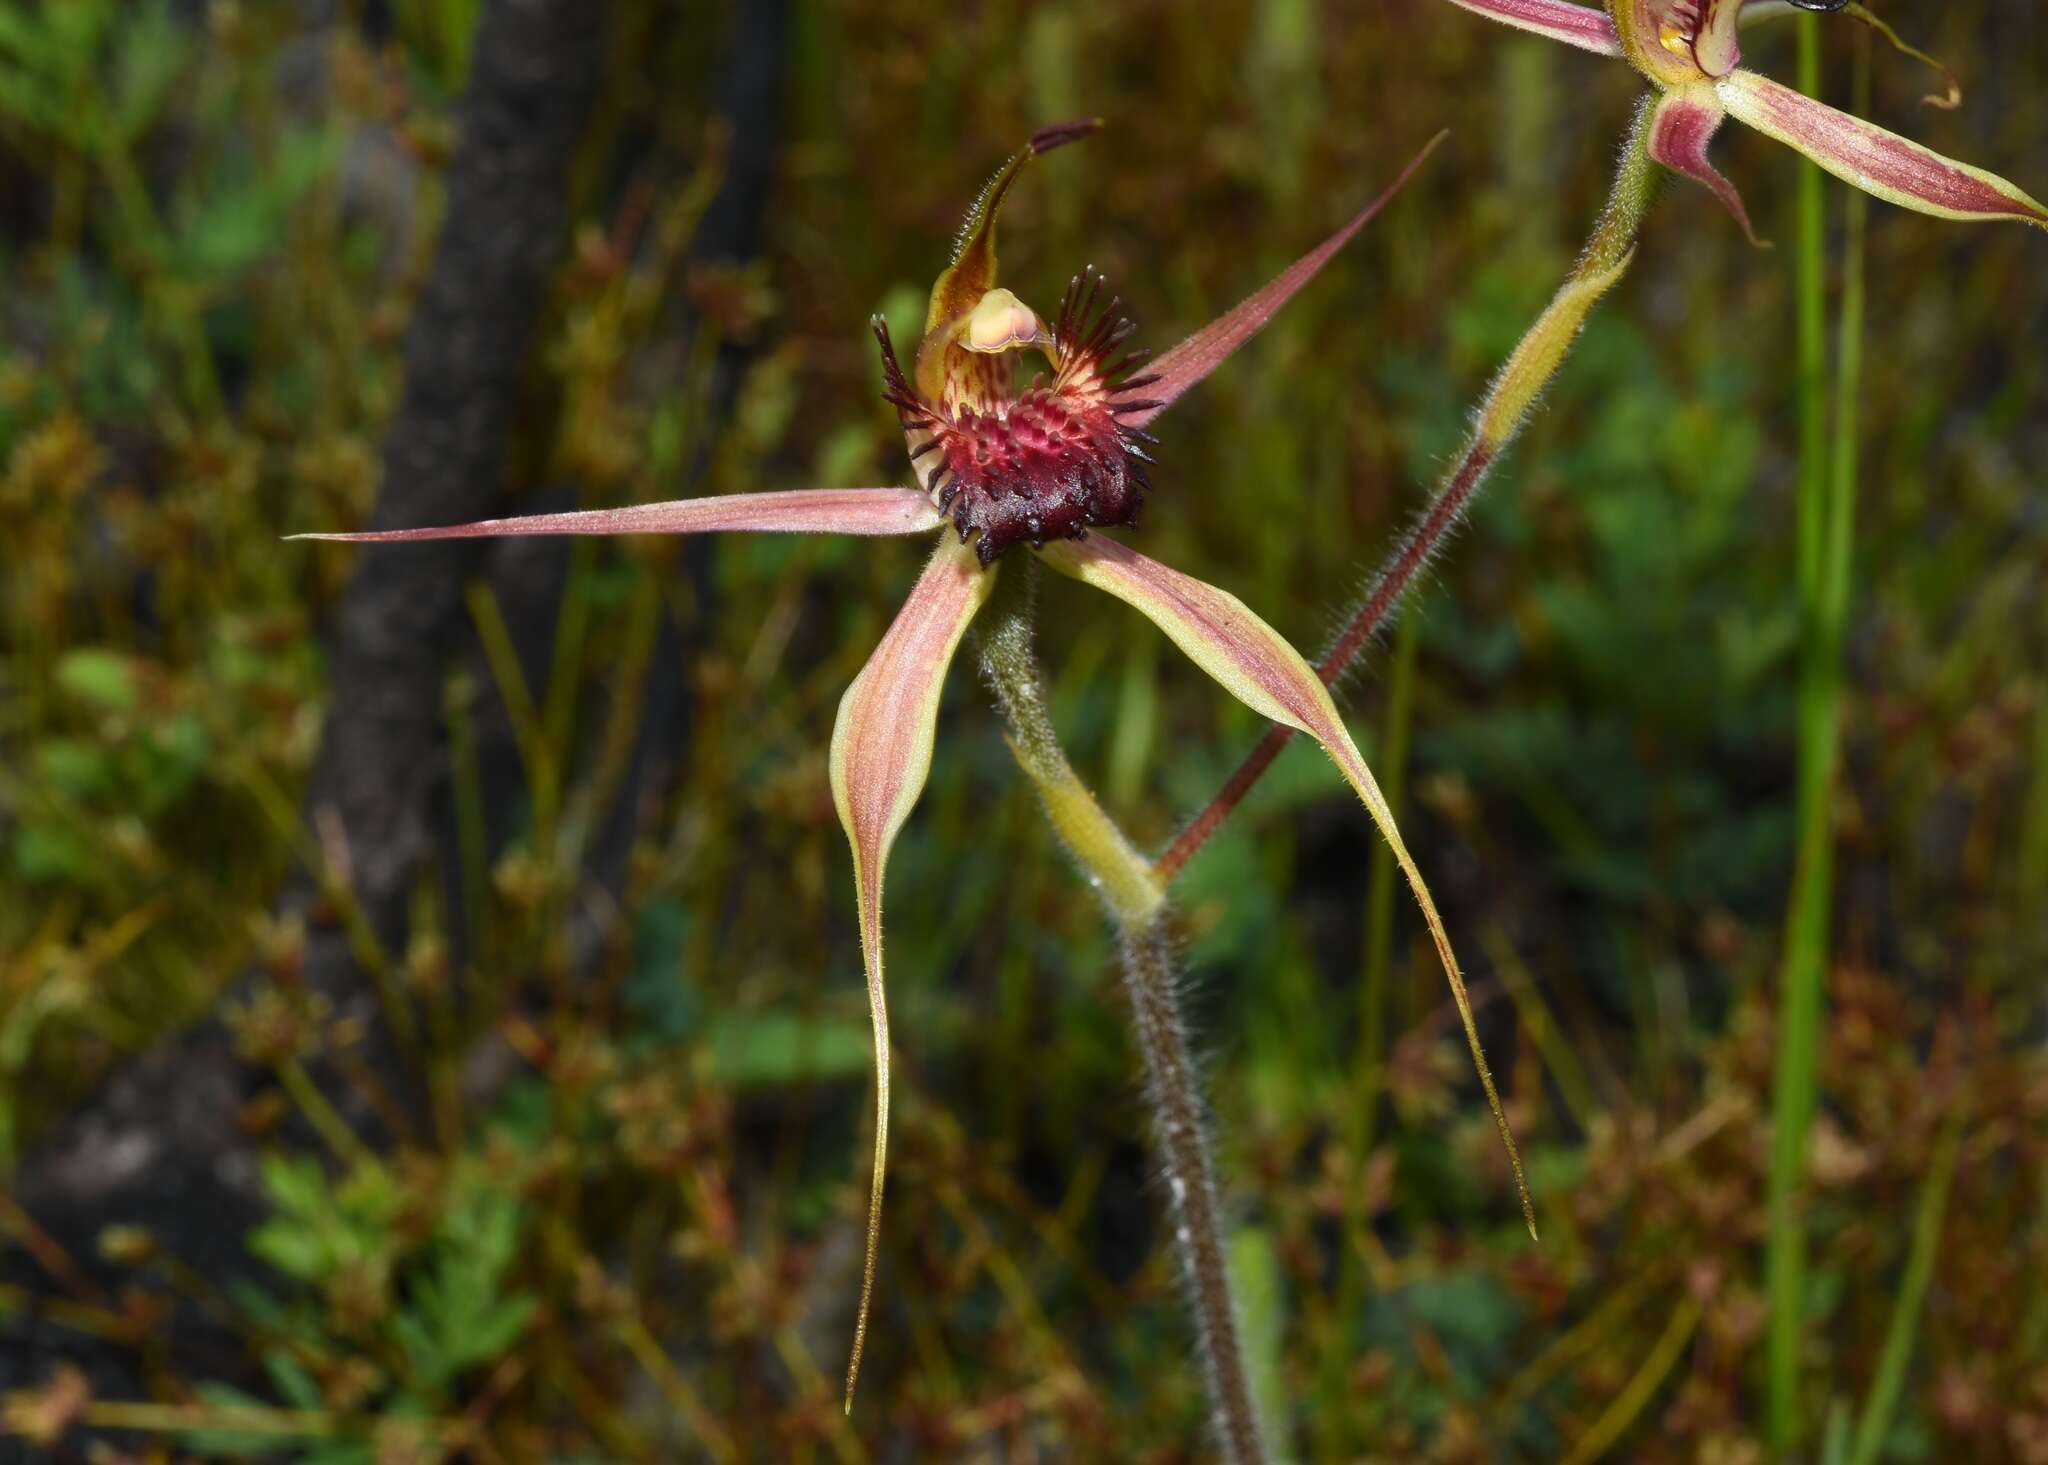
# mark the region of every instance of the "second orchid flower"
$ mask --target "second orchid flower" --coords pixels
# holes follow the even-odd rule
[[[1659,90],[1648,143],[1653,160],[1712,189],[1752,240],[1756,238],[1738,190],[1707,158],[1708,145],[1728,115],[1805,155],[1836,178],[1888,202],[1937,217],[1962,220],[2014,219],[2048,228],[2048,209],[2002,177],[1954,160],[1739,66],[1739,25],[1793,8],[1784,0],[1610,0],[1605,11],[1565,0],[1451,0],[1461,6],[1511,26],[1603,55],[1624,58]],[[1840,3],[1806,3],[1796,8],[1841,9]]]

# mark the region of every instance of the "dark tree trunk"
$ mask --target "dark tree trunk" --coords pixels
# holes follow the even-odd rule
[[[604,65],[605,0],[491,0],[480,22],[435,262],[404,340],[405,392],[386,439],[376,527],[456,522],[509,512],[505,457],[523,403],[524,366],[568,225],[569,175]],[[486,686],[461,594],[464,581],[484,568],[519,645],[544,650],[567,560],[560,542],[525,540],[488,549],[466,542],[405,546],[362,557],[330,628],[331,703],[305,805],[308,822],[345,866],[347,887],[387,951],[403,951],[407,902],[432,860],[455,870],[447,790],[443,690],[450,663],[466,663]],[[184,1264],[216,1283],[259,1271],[244,1243],[261,1216],[257,1143],[237,1122],[246,1102],[275,1082],[271,1069],[242,1062],[218,1016],[131,1065],[37,1149],[18,1171],[11,1199],[81,1270],[111,1290],[122,1278],[94,1260],[95,1240],[108,1225],[143,1225]],[[703,260],[754,256],[774,174],[787,20],[787,0],[753,0],[741,7],[721,98],[733,135],[721,193],[700,227],[693,254]],[[648,671],[632,764],[590,854],[589,879],[619,885],[648,792],[666,783],[686,730],[685,647],[677,627],[666,623]],[[147,1388],[135,1354],[43,1320],[33,1302],[72,1291],[17,1246],[0,1269],[31,1301],[31,1309],[0,1319],[0,1390],[46,1382],[59,1360],[84,1367],[100,1397],[133,1397]],[[358,964],[314,880],[300,879],[279,902],[309,924],[300,979],[339,1014],[364,1020],[363,1059],[398,1087],[407,1081],[373,980]],[[172,1317],[171,1355],[182,1378],[243,1377],[251,1366],[244,1339],[188,1308]],[[501,707],[481,707],[480,778],[493,805],[517,798],[522,772]],[[379,1126],[319,1064],[313,1076],[356,1130],[376,1141]],[[745,362],[730,346],[718,358],[711,417],[724,418]],[[683,564],[705,592],[704,544],[690,545]]]
[[[405,392],[387,436],[375,522],[380,528],[484,518],[505,508],[505,461],[528,350],[566,234],[569,172],[603,71],[605,0],[493,0],[481,16],[448,179],[446,224],[404,342]],[[349,889],[387,948],[402,949],[406,900],[433,844],[430,810],[442,766],[443,676],[463,619],[462,583],[476,569],[475,547],[447,543],[364,557],[336,612],[330,637],[331,701],[306,802],[309,820],[344,866]],[[95,1238],[109,1224],[145,1225],[186,1264],[216,1281],[251,1269],[243,1239],[258,1217],[256,1145],[236,1120],[244,1102],[270,1082],[270,1072],[241,1063],[219,1018],[210,1019],[130,1067],[29,1157],[17,1175],[12,1198],[78,1263],[90,1266]],[[302,978],[341,1014],[365,1019],[373,1048],[389,1048],[374,985],[352,957],[340,926],[323,916],[313,882],[297,881],[282,905],[308,916]],[[140,1380],[121,1350],[102,1348],[29,1312],[0,1324],[0,1388],[43,1381],[59,1358],[85,1365],[98,1387],[131,1393]],[[237,1372],[236,1348],[201,1318],[180,1316],[174,1346],[181,1373]],[[40,1295],[53,1284],[18,1248],[8,1258],[8,1277]]]

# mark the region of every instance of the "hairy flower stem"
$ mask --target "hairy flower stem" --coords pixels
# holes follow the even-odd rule
[[[1166,1172],[1174,1216],[1174,1232],[1186,1283],[1202,1337],[1215,1428],[1228,1459],[1242,1464],[1265,1460],[1225,1259],[1224,1239],[1201,1101],[1184,1031],[1176,1007],[1175,976],[1170,938],[1163,918],[1143,929],[1123,931],[1121,949],[1124,978],[1147,1071],[1147,1094]]]
[[[1050,821],[1093,885],[1118,928],[1123,973],[1147,1076],[1146,1095],[1166,1175],[1175,1239],[1203,1354],[1213,1428],[1226,1459],[1237,1465],[1260,1465],[1266,1458],[1227,1267],[1225,1239],[1202,1101],[1177,1003],[1169,919],[1163,886],[1149,861],[1129,842],[1073,771],[1052,727],[1033,646],[1030,596],[1006,590],[980,645],[982,669],[1003,713],[1013,756],[1038,789]]]
[[[1617,175],[1599,221],[1564,285],[1508,358],[1476,412],[1473,432],[1456,464],[1427,509],[1395,547],[1316,666],[1321,678],[1332,685],[1344,674],[1383,625],[1469,507],[1494,464],[1515,438],[1531,407],[1559,370],[1594,305],[1621,277],[1631,260],[1640,225],[1663,174],[1647,154],[1652,105],[1642,104],[1623,149]],[[1273,727],[1155,863],[1158,876],[1168,886],[1242,801],[1294,734],[1289,727]]]

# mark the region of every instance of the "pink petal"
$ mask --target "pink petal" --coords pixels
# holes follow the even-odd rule
[[[1411,160],[1391,185],[1335,234],[1300,259],[1246,301],[1139,369],[1148,380],[1141,390],[1148,404],[1138,411],[1117,414],[1131,426],[1142,428],[1213,370],[1255,333],[1336,254],[1401,188],[1448,134],[1440,132]]]
[[[1361,800],[1403,870],[1437,948],[1480,1077],[1509,1156],[1532,1235],[1536,1228],[1517,1152],[1482,1051],[1461,971],[1432,897],[1373,776],[1353,742],[1323,681],[1297,651],[1234,595],[1164,565],[1098,533],[1082,541],[1063,541],[1046,546],[1042,557],[1054,567],[1123,600],[1151,618],[1191,659],[1228,691],[1259,713],[1317,739]]]
[[[864,1345],[873,1292],[886,1157],[889,1090],[889,1040],[883,981],[882,900],[884,874],[890,847],[927,781],[943,679],[963,633],[995,584],[995,569],[981,570],[973,548],[948,536],[941,543],[887,633],[842,699],[831,742],[829,768],[835,804],[852,846],[861,939],[874,1032],[877,1072],[875,1145],[863,1281],[845,1391],[849,1410]]]
[[[1711,86],[1701,85],[1667,92],[1658,102],[1651,123],[1649,153],[1657,162],[1700,183],[1712,190],[1734,217],[1754,245],[1759,243],[1736,187],[1708,161],[1707,149],[1725,114]]]
[[[1933,216],[1961,220],[2018,219],[2048,228],[2048,208],[1996,175],[1947,158],[1905,138],[1833,108],[1755,73],[1738,70],[1716,82],[1716,92],[1727,111],[1739,120],[1798,151],[1841,180],[1886,201]]]
[[[944,520],[924,493],[904,488],[850,488],[733,494],[597,510],[544,514],[450,526],[342,533],[306,533],[287,538],[352,542],[392,542],[508,536],[670,534],[740,531],[882,535],[909,535],[936,529]]]
[[[1621,47],[1612,22],[1602,10],[1561,0],[1451,0],[1454,4],[1514,27],[1525,30],[1596,53],[1613,56],[1621,55]]]

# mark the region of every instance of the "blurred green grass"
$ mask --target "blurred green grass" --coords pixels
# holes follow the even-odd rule
[[[373,1419],[448,1418],[502,1378],[489,1438],[509,1458],[672,1458],[704,1419],[745,1459],[896,1449],[949,1457],[1194,1458],[1202,1406],[1157,1217],[1107,935],[1011,768],[979,687],[955,675],[931,787],[894,860],[890,967],[901,1084],[879,1319],[859,1411],[836,1421],[836,1379],[855,1277],[866,1026],[843,843],[823,781],[831,711],[915,569],[907,546],[755,541],[720,544],[701,597],[663,545],[604,546],[576,560],[572,657],[535,695],[558,791],[516,810],[514,850],[459,894],[428,880],[409,976],[476,994],[543,991],[566,959],[577,841],[650,615],[673,615],[691,645],[689,746],[641,841],[595,983],[512,1033],[519,1076],[395,1157],[278,1161],[274,1294],[234,1299],[252,1334],[290,1338],[265,1402],[344,1420],[337,1461]],[[1182,886],[1190,987],[1245,1264],[1277,1282],[1259,1316],[1271,1387],[1308,1458],[1550,1459],[1568,1454],[1681,1321],[1685,1338],[1620,1447],[1641,1461],[1760,1459],[1760,1251],[1773,976],[1792,859],[1795,486],[1790,254],[1753,252],[1703,195],[1672,187],[1638,258],[1420,605],[1407,827],[1471,969],[1547,1230],[1531,1247],[1413,922],[1398,912],[1383,1093],[1354,1064],[1369,833],[1312,755],[1296,748]],[[1515,37],[1444,4],[982,5],[940,22],[922,5],[796,5],[783,146],[762,259],[736,271],[677,265],[633,208],[682,231],[716,156],[707,104],[729,11],[698,26],[628,3],[597,136],[648,136],[624,188],[584,180],[579,238],[555,288],[517,473],[595,504],[672,496],[706,452],[704,491],[897,480],[900,448],[862,321],[914,312],[973,190],[1036,124],[1095,111],[1105,135],[1045,160],[1005,220],[1005,282],[1045,309],[1084,261],[1107,270],[1154,346],[1206,321],[1344,218],[1441,125],[1453,139],[1397,204],[1240,358],[1166,419],[1146,548],[1234,590],[1299,642],[1314,643],[1456,444],[1468,405],[1553,287],[1597,205],[1634,86],[1621,69]],[[430,248],[472,5],[414,0],[376,42],[278,6],[142,7],[140,24],[78,21],[108,6],[14,6],[7,25],[72,16],[44,62],[0,36],[0,529],[8,546],[0,593],[0,1117],[16,1154],[120,1061],[201,1012],[251,959],[291,945],[266,914],[307,837],[293,812],[319,727],[320,629],[349,561],[279,535],[362,520],[397,383],[395,341]],[[2048,525],[2038,467],[2048,446],[2041,241],[1875,210],[1871,221],[1860,538],[1850,625],[1833,993],[1811,1207],[1810,1416],[1867,1392],[1946,1114],[1972,1115],[1887,1458],[2048,1459],[2048,1087],[2039,974],[2048,955]],[[1163,841],[1258,732],[1120,608],[1048,582],[1042,632],[1068,747],[1135,836]],[[1913,110],[1923,79],[1881,57],[1875,116],[2040,191],[2048,51],[2039,14],[1965,0],[1885,12],[1964,75],[1959,114]],[[1791,167],[1783,150],[1733,134],[1719,148],[1767,232],[1790,238]],[[712,343],[752,348],[733,421],[707,440]],[[479,915],[464,972],[437,972],[437,943],[458,900]],[[1339,1315],[1335,1248],[1362,1246],[1363,1308]],[[1381,725],[1381,654],[1351,699],[1360,731]],[[1386,1106],[1370,1153],[1346,1147],[1361,1104]],[[491,1034],[452,1031],[434,1062],[453,1065]],[[1787,73],[1790,45],[1758,35],[1759,64]]]

